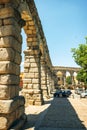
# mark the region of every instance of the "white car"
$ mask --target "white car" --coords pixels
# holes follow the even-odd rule
[[[80,94],[80,97],[83,98],[87,97],[87,90],[86,90]]]

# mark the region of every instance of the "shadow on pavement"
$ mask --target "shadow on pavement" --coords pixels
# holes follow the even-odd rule
[[[40,109],[43,109],[39,111],[41,111],[38,115],[38,112],[37,112],[34,114],[28,114],[27,117],[27,121],[23,129],[24,130],[31,130],[31,128],[34,130],[35,127],[38,127],[43,118],[47,111],[50,105],[53,100],[54,99],[50,100],[46,100],[44,103],[44,105],[40,106],[39,105]],[[36,105],[36,107],[37,107],[37,106]],[[31,110],[30,109],[30,111],[31,111]],[[36,122],[37,122],[37,123],[36,124]]]
[[[49,130],[52,130],[50,129],[55,128],[59,129],[58,128],[62,130],[62,129],[69,130],[67,129],[72,130],[72,129],[75,130],[86,130],[86,127],[81,123],[83,123],[79,118],[75,110],[69,101],[68,98],[54,98],[53,101],[49,101],[45,103],[51,103],[51,105],[47,108],[49,109],[46,109],[39,114],[29,115],[27,115],[28,119],[28,123],[27,121],[25,129],[26,130],[33,127],[35,128],[32,130],[48,130],[47,128],[49,128]]]

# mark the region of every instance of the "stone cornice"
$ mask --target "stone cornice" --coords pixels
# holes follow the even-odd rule
[[[78,67],[71,67],[59,66],[53,66],[53,70],[60,71],[73,71],[77,72],[82,68]]]

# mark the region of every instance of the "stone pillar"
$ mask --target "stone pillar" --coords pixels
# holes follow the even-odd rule
[[[19,95],[19,83],[20,79],[19,78],[20,72],[21,54],[22,39],[21,34],[21,26],[19,21],[21,21],[22,20],[20,14],[17,9],[18,9],[17,1],[13,3],[7,3],[11,0],[0,0],[0,130],[8,130],[12,129],[19,130],[23,126],[25,119],[24,109],[24,105],[25,101],[24,102],[24,97],[20,96]]]
[[[53,75],[52,73],[52,90],[54,90],[55,89],[56,77],[52,71]]]
[[[58,78],[56,73],[54,71],[54,89],[59,88],[58,85]]]
[[[51,81],[51,89],[53,92],[54,88],[54,76],[52,74]]]
[[[47,80],[47,66],[45,60],[43,56],[41,56],[41,85],[42,93],[44,98],[47,97],[48,93]]]
[[[49,71],[47,67],[47,83],[48,93],[50,96],[50,84],[49,75]]]
[[[51,69],[50,71],[50,78],[49,76],[50,80],[50,87],[51,93],[53,90],[53,85],[54,87],[53,82],[53,75]]]
[[[63,75],[58,75],[58,79],[59,77],[58,81],[58,85],[63,85],[64,82]]]
[[[43,103],[43,98],[41,88],[41,77],[40,62],[40,52],[38,46],[33,46],[24,51],[25,56],[24,69],[24,74],[23,85],[23,89],[22,93],[24,96],[26,100],[26,105],[30,105],[28,104],[35,105],[42,105]]]
[[[50,68],[48,66],[47,73],[47,84],[49,96],[50,96],[50,95],[52,91],[52,86],[51,73]]]
[[[74,76],[72,71],[70,72],[72,83],[73,86],[75,82],[74,81]]]
[[[64,87],[66,84],[66,72],[62,72],[63,82]]]

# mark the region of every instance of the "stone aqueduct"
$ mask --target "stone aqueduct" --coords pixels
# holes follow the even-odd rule
[[[59,83],[57,84],[62,85],[66,85],[66,74],[68,71],[72,79],[72,84],[74,85],[76,80],[75,79],[74,73],[78,73],[80,69],[81,68],[73,67],[69,67],[59,66],[55,66],[54,65],[53,70],[59,80],[58,81]],[[60,72],[60,74],[57,73]]]
[[[26,104],[40,105],[44,103],[44,97],[49,94],[49,87],[54,86],[54,79],[51,60],[50,57],[48,48],[44,34],[38,14],[33,0],[0,0],[0,130],[7,130],[9,129],[20,130],[26,119],[25,112],[24,113],[25,105],[24,107],[25,103],[24,96],[26,100]],[[19,87],[20,77],[19,79],[20,72],[21,54],[22,46],[22,42],[21,29],[23,28],[27,37],[26,42],[27,49],[24,52],[25,56],[24,69],[23,90],[22,92],[23,96],[19,96]]]
[[[25,111],[25,99],[27,105],[29,104],[36,105],[40,105],[44,103],[44,98],[48,95],[50,94],[50,89],[54,89],[54,84],[56,80],[56,76],[53,69],[52,64],[50,57],[48,48],[44,34],[40,20],[35,5],[34,0],[0,0],[0,130],[21,130],[21,128],[26,120]],[[24,68],[24,74],[22,96],[19,95],[19,87],[20,77],[19,79],[20,72],[21,54],[22,46],[22,42],[21,29],[23,28],[27,37],[26,42],[27,49],[24,52],[25,57]]]

